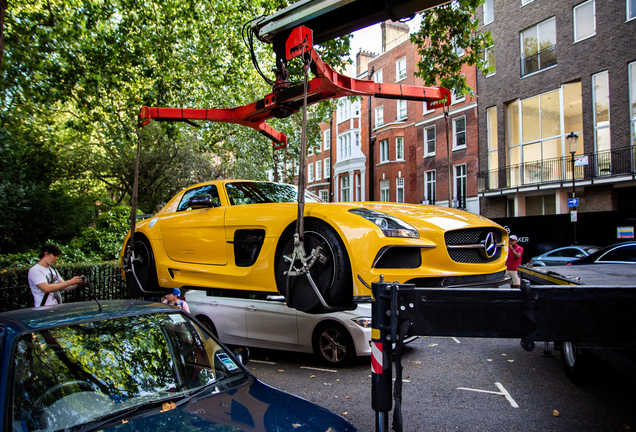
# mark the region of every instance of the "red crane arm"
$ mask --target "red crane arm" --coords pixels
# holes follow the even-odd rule
[[[310,68],[315,77],[308,82],[307,99],[308,105],[334,98],[350,96],[372,96],[380,98],[401,99],[427,102],[430,109],[451,104],[450,91],[441,87],[425,87],[375,82],[351,78],[334,71],[329,65],[324,63],[312,45],[311,29],[301,26],[292,31],[286,45],[287,59],[302,55],[311,57]],[[287,139],[285,135],[275,130],[265,122],[272,118],[285,118],[303,108],[304,84],[299,84],[292,86],[277,82],[275,91],[252,103],[234,108],[218,108],[202,109],[143,107],[139,114],[139,122],[143,127],[152,119],[168,121],[202,120],[240,124],[255,129],[273,141],[276,148],[285,147]]]

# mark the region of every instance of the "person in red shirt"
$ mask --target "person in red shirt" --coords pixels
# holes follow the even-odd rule
[[[509,235],[509,251],[506,264],[507,264],[506,277],[510,277],[512,279],[511,284],[511,288],[520,288],[520,279],[518,273],[518,267],[521,263],[522,256],[523,252],[523,248],[518,245],[518,239],[516,235]]]

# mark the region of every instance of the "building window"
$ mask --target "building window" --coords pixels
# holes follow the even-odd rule
[[[497,106],[486,109],[486,113],[487,119],[486,123],[487,131],[486,130],[488,151],[487,161],[488,165],[488,175],[486,189],[498,189],[498,148],[497,125]]]
[[[484,25],[491,23],[494,19],[493,0],[485,0],[483,6],[483,21]]]
[[[309,163],[307,166],[308,170],[308,182],[313,182],[314,180],[314,167],[313,163]]]
[[[521,49],[521,77],[552,66],[557,65],[556,46],[556,22],[554,17],[542,22],[537,25],[524,30],[520,33]]]
[[[533,2],[535,0],[521,0],[521,5],[523,6]]]
[[[361,173],[357,172],[359,173],[355,173],[355,183],[356,195],[355,200],[358,201],[363,201],[362,192],[361,177]]]
[[[509,186],[514,187],[521,184],[560,180],[563,176],[557,162],[545,164],[540,163],[548,159],[555,161],[569,155],[564,137],[572,131],[579,136],[578,149],[583,150],[582,90],[580,81],[564,85],[559,89],[508,104],[506,108],[507,128],[507,164],[510,170],[508,174]],[[565,174],[566,178],[572,174]]]
[[[331,131],[330,129],[323,131],[323,146],[324,150],[326,150],[330,149],[331,143]]]
[[[455,187],[454,194],[455,194],[454,198],[457,203],[456,208],[466,209],[467,180],[466,165],[462,164],[454,167],[454,180]]]
[[[451,90],[451,104],[455,104],[460,102],[464,102],[466,98],[465,94],[461,93],[457,94],[454,90]],[[461,75],[464,76],[464,74]]]
[[[352,118],[359,118],[360,114],[360,100],[351,100],[349,97],[339,99],[337,106],[337,124]]]
[[[404,160],[404,138],[402,137],[396,137],[396,160]]]
[[[429,204],[434,205],[436,202],[436,172],[437,171],[434,170],[425,172],[425,204]]]
[[[432,126],[424,129],[424,157],[430,157],[435,156],[436,148],[436,126]]]
[[[465,148],[466,146],[466,121],[465,117],[461,117],[453,119],[453,150]]]
[[[381,163],[389,161],[389,143],[388,138],[384,140],[380,141],[380,161]]]
[[[407,118],[407,100],[403,100],[399,99],[401,100],[397,100],[397,120],[402,120]]]
[[[606,71],[592,76],[593,94],[594,118],[595,145],[597,152],[605,152],[610,150],[610,116],[609,81],[608,72]],[[609,159],[604,164],[599,159],[599,174],[608,174],[610,173],[603,170],[609,171]],[[608,159],[608,157],[603,158]]]
[[[574,7],[574,42],[577,42],[586,39],[595,35],[596,31],[595,0],[589,0],[579,5]]]
[[[324,159],[324,177],[325,179],[329,179],[330,175],[330,157],[328,157]]]
[[[319,198],[326,202],[329,202],[329,190],[325,189],[321,190],[319,190]]]
[[[399,203],[404,203],[404,179],[403,177],[399,177],[397,178],[396,179],[396,202]]]
[[[631,145],[636,146],[636,62],[632,62],[634,63],[629,64],[629,83],[630,101],[630,105],[631,131]]]
[[[495,62],[495,47],[491,46],[484,51],[484,57],[487,64],[487,66],[489,70],[486,75],[486,77],[488,77],[494,75],[496,71]]]
[[[381,69],[379,70],[374,72],[374,76],[373,78],[376,83],[382,83],[383,81],[383,69]]]
[[[350,190],[350,177],[349,175],[345,175],[341,177],[341,202],[347,202],[351,201]]]
[[[400,81],[406,78],[407,77],[406,68],[406,57],[402,57],[396,61],[396,82]]]
[[[549,215],[556,214],[556,199],[554,194],[549,195],[535,196],[529,196],[525,198],[526,212],[526,216]]]
[[[349,130],[338,137],[338,160],[341,161],[349,159],[355,156],[352,145],[357,147],[359,152],[360,141],[359,132],[354,130]]]
[[[429,109],[428,106],[427,101],[423,102],[423,115],[427,115],[435,112],[435,109]]]
[[[628,21],[633,19],[636,18],[636,0],[627,0],[627,19]]]
[[[377,128],[383,125],[384,124],[383,111],[383,106],[381,106],[375,108],[375,127]]]
[[[320,160],[315,162],[315,179],[318,180],[316,181],[321,180],[321,176],[322,160],[321,162]]]
[[[390,202],[390,183],[388,179],[384,179],[380,181],[380,201],[383,202]]]
[[[453,43],[454,49],[453,49],[455,54],[458,58],[462,57],[465,55],[465,51],[463,47],[461,47],[458,41],[458,39],[453,39]]]

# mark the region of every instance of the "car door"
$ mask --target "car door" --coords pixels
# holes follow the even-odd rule
[[[205,193],[210,194],[214,202],[219,203],[218,192],[215,185],[206,185],[201,187],[194,188],[186,192],[182,198],[176,212],[162,217],[159,225],[164,248],[170,259],[180,262],[199,264],[220,265],[227,265],[227,245],[225,239],[225,229],[224,224],[226,207],[212,207],[192,209],[188,205],[189,200],[194,196]]]
[[[192,291],[187,294],[191,312],[196,316],[200,314],[206,315],[212,322],[221,341],[228,344],[246,344],[247,338],[247,326],[245,314],[246,310],[245,305],[245,299],[239,291],[236,296],[223,292],[210,290],[208,291]]]
[[[298,331],[297,320],[298,314],[297,310],[287,306],[282,296],[270,296],[264,297],[256,294],[249,298],[245,302],[248,339],[259,346],[268,346],[282,348],[286,346],[291,349],[298,345]]]

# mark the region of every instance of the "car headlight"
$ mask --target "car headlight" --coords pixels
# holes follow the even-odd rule
[[[372,325],[372,321],[371,317],[357,317],[352,319],[352,321],[361,327],[366,328],[370,328]]]
[[[385,213],[363,208],[349,209],[350,212],[358,215],[374,223],[380,228],[385,236],[390,237],[419,238],[419,234],[416,229],[407,223],[397,218]]]

